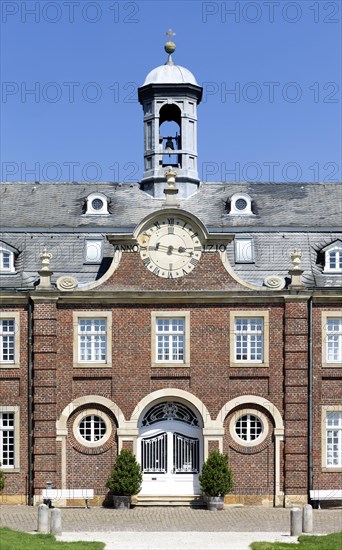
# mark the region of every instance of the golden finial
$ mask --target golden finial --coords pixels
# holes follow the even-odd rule
[[[172,54],[173,54],[176,48],[176,47],[175,43],[174,43],[171,38],[176,34],[171,28],[165,33],[168,37],[168,40],[164,46],[164,48],[167,54],[169,55],[168,62],[172,62],[171,55]]]

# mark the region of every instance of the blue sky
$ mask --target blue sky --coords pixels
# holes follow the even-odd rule
[[[165,31],[171,26],[176,32],[174,62],[190,69],[204,89],[203,100],[198,109],[198,137],[199,173],[202,181],[341,181],[341,2],[269,0],[245,1],[99,1],[65,0],[20,2],[1,0],[1,64],[2,68],[1,123],[1,179],[29,181],[137,181],[142,177],[143,143],[142,109],[137,100],[137,90],[150,70],[166,61],[163,46],[166,40]]]

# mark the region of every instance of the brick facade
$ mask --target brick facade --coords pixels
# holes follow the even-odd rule
[[[8,472],[3,502],[26,501],[28,497],[29,463],[28,438],[28,300],[33,303],[33,390],[33,487],[36,502],[47,481],[58,487],[95,488],[95,503],[101,503],[106,495],[105,485],[119,448],[136,449],[136,436],[121,435],[120,414],[128,421],[132,416],[138,404],[151,394],[165,392],[170,400],[174,394],[193,396],[201,403],[202,411],[189,400],[188,404],[200,416],[206,407],[212,423],[221,420],[222,434],[208,435],[206,453],[218,448],[228,454],[235,481],[233,493],[227,497],[227,502],[292,505],[307,502],[309,482],[308,459],[309,317],[309,293],[295,294],[288,291],[265,293],[261,296],[240,287],[226,272],[212,271],[220,260],[218,254],[204,255],[201,277],[190,281],[183,277],[176,281],[177,296],[159,296],[157,292],[171,290],[170,281],[158,278],[144,270],[137,254],[123,254],[122,273],[126,274],[124,279],[118,270],[102,285],[84,299],[81,290],[69,295],[54,291],[35,291],[23,306],[2,309],[9,312],[20,311],[20,369],[0,368],[2,405],[20,405],[20,471]],[[322,406],[340,405],[342,400],[341,385],[342,372],[339,367],[322,369],[322,311],[338,311],[338,303],[331,305],[321,303],[314,304],[312,321],[313,341],[313,482],[315,488],[339,488],[340,472],[322,471]],[[190,317],[190,365],[152,366],[152,313],[188,313]],[[230,348],[233,344],[231,313],[242,311],[252,317],[263,311],[268,311],[269,327],[269,364],[237,367],[230,365]],[[75,312],[81,315],[86,312],[103,312],[112,314],[109,332],[112,360],[110,366],[74,367]],[[103,445],[87,448],[75,438],[74,424],[79,414],[88,411],[102,411],[110,420],[111,436]],[[232,419],[239,410],[263,415],[267,435],[259,445],[243,446],[232,435]],[[135,294],[126,302],[119,289],[125,280],[126,289],[140,287],[142,295]],[[280,417],[285,435],[275,442]],[[57,428],[65,414],[65,430]],[[199,293],[187,298],[188,288]],[[109,410],[107,403],[113,403],[118,409]],[[277,494],[275,489],[276,477],[279,483]],[[146,292],[156,291],[156,298]],[[206,295],[208,289],[217,293]],[[204,428],[208,419],[203,416]]]

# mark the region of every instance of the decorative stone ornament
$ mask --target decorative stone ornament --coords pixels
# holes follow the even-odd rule
[[[285,285],[285,280],[283,277],[277,276],[269,276],[264,279],[264,285],[269,288],[276,290],[279,290],[284,289]]]
[[[40,289],[46,289],[51,288],[51,277],[53,273],[50,269],[49,265],[52,258],[52,254],[48,252],[45,247],[43,251],[39,256],[41,260],[41,268],[38,272],[40,276],[40,284],[35,288]]]
[[[57,284],[57,288],[62,291],[69,290],[73,290],[78,287],[78,283],[77,279],[71,276],[63,276],[58,278],[56,284]]]
[[[296,249],[294,249],[292,253],[291,251],[290,257],[293,263],[293,269],[300,269],[300,265],[302,256],[302,252],[300,250]]]
[[[302,254],[300,250],[296,249],[289,255],[293,264],[293,268],[289,270],[289,274],[291,277],[291,284],[289,285],[289,289],[294,290],[300,290],[304,288],[304,286],[301,277],[303,273],[303,269],[300,269],[300,265]]]
[[[166,200],[164,203],[165,206],[179,206],[179,203],[175,200],[175,196],[178,194],[178,190],[176,186],[176,178],[178,174],[175,170],[174,171],[170,165],[165,173],[165,177],[167,181],[167,186],[164,190],[164,194],[166,195]]]

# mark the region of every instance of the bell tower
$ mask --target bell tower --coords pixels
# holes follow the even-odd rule
[[[171,39],[175,34],[170,28],[167,34],[169,39],[164,48],[169,57],[166,63],[152,70],[147,76],[143,84],[138,90],[138,97],[144,112],[144,170],[141,188],[156,198],[164,198],[165,176],[165,170],[170,166],[178,172],[177,185],[179,189],[179,198],[187,198],[197,190],[199,183],[197,163],[197,105],[201,102],[202,88],[198,85],[194,76],[188,69],[174,64],[172,55],[177,47]]]

